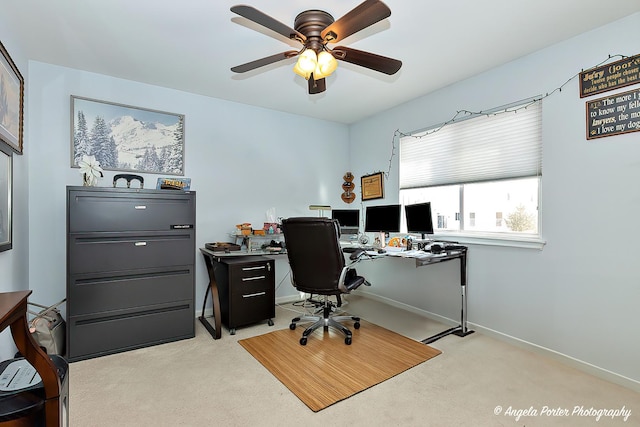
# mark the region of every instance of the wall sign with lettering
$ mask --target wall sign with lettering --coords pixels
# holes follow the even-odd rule
[[[630,85],[636,83],[640,83],[640,54],[632,57],[628,57],[622,60],[599,67],[594,68],[580,73],[580,96],[581,98]]]
[[[586,104],[587,124],[586,128],[587,132],[587,139],[592,139],[609,136],[633,132],[640,131],[640,89],[634,90],[587,102]]]

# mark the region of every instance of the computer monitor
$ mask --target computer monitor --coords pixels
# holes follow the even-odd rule
[[[365,229],[366,232],[400,232],[400,216],[401,206],[398,204],[396,205],[366,206]]]
[[[341,234],[358,234],[359,231],[360,211],[356,209],[351,210],[347,209],[334,209],[331,214],[333,219],[337,220],[340,226]]]
[[[405,216],[407,224],[407,233],[417,233],[421,234],[422,239],[425,239],[427,234],[434,234],[432,215],[430,202],[426,202],[422,203],[405,205]]]

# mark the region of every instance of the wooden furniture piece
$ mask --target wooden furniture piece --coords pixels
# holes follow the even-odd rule
[[[70,361],[74,361],[187,338],[195,337],[195,279],[194,281],[196,192],[97,187],[67,187],[67,354]]]
[[[220,338],[222,324],[228,328],[231,334],[235,334],[236,328],[242,326],[266,320],[270,326],[274,325],[272,319],[275,315],[275,263],[273,259],[243,253],[221,254],[201,247],[209,277],[209,284],[206,291],[201,315],[199,319],[215,340]],[[211,325],[204,315],[209,291],[212,296],[214,325]]]
[[[56,366],[52,360],[37,344],[29,333],[27,319],[27,299],[32,291],[19,291],[15,292],[0,293],[0,332],[9,326],[17,348],[24,357],[36,370],[42,379],[44,396],[41,390],[30,390],[19,392],[12,396],[20,401],[16,406],[23,404],[28,408],[25,412],[20,414],[20,418],[5,421],[0,418],[0,426],[31,426],[44,425],[48,427],[68,425],[68,386],[67,365],[62,358],[63,366]],[[5,406],[9,406],[9,402],[5,402]],[[41,413],[44,408],[44,417]]]

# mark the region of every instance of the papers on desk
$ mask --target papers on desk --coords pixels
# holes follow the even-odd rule
[[[448,255],[444,252],[437,254],[421,251],[423,250],[407,250],[409,251],[393,252],[387,252],[386,255],[391,256],[409,258],[435,258],[440,257]]]

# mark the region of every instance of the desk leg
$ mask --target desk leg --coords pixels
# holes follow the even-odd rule
[[[464,337],[474,332],[473,330],[469,330],[467,324],[467,294],[466,290],[467,284],[467,265],[466,267],[467,252],[465,248],[460,258],[460,276],[461,298],[461,314],[460,325],[446,330],[423,340],[421,342],[425,344],[431,343],[445,336],[452,334],[457,336]]]
[[[470,334],[474,332],[474,331],[468,329],[467,324],[467,294],[466,290],[467,286],[467,268],[466,266],[467,254],[465,249],[460,260],[460,266],[461,288],[461,321],[458,330],[454,331],[453,333],[458,336],[463,337]]]
[[[209,283],[205,293],[202,311],[199,319],[214,339],[219,339],[221,336],[221,320],[220,301],[219,294],[211,257],[203,254],[209,278]],[[204,316],[207,299],[209,292],[211,292],[213,310],[214,324],[213,326]]]

